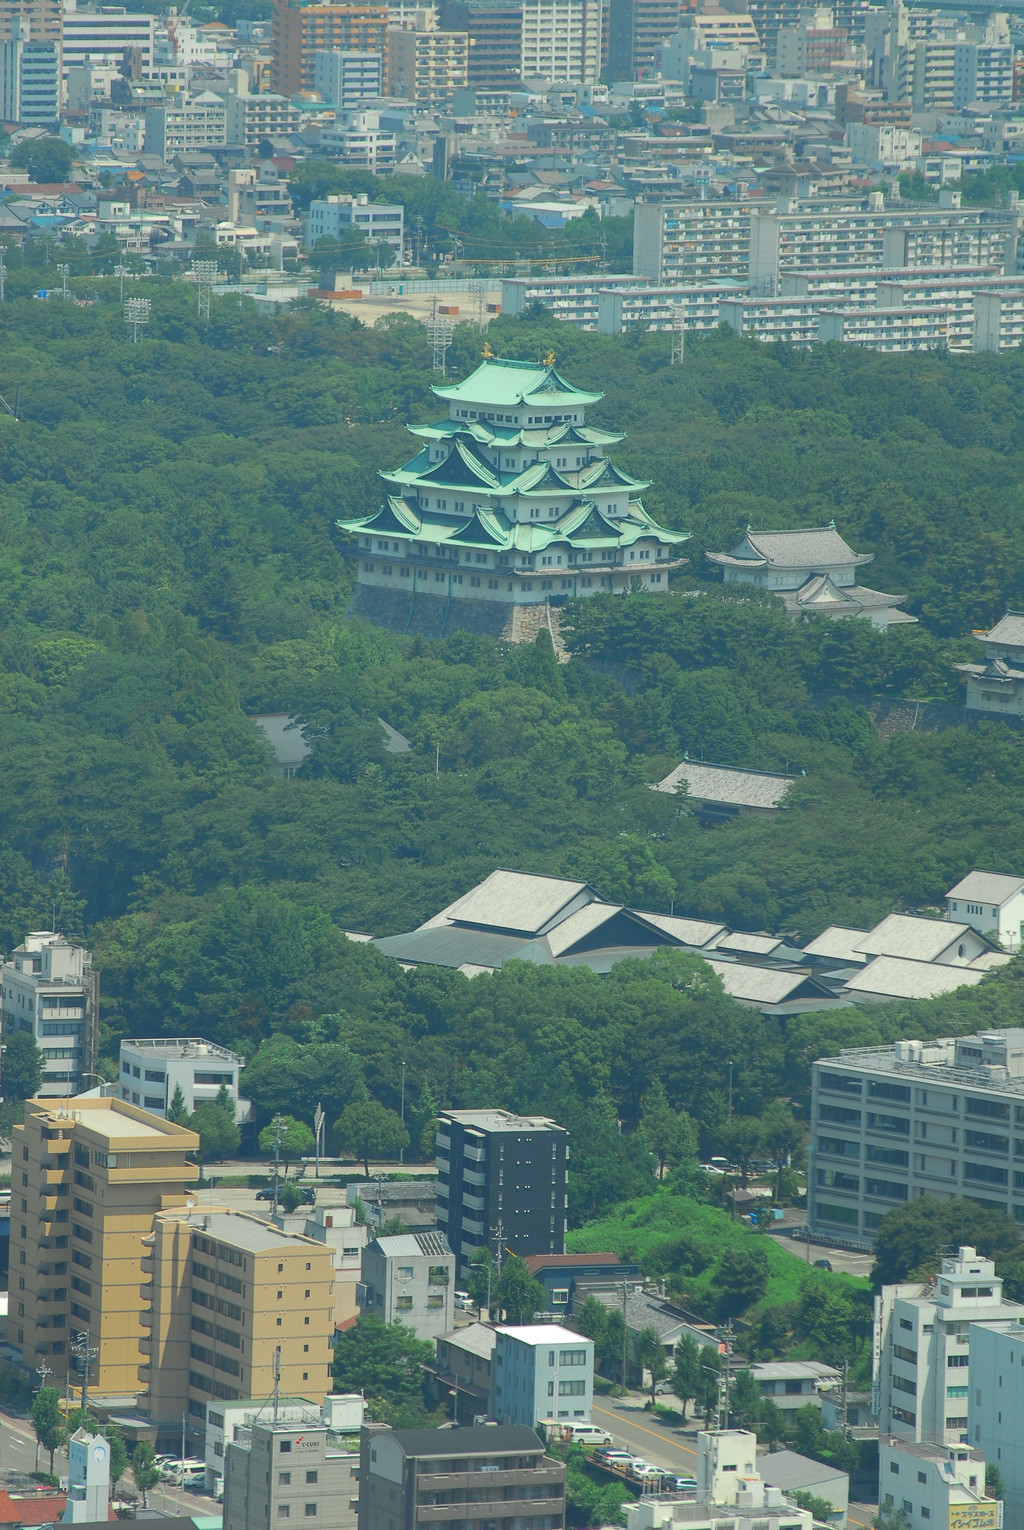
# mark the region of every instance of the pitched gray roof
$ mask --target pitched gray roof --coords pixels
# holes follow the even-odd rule
[[[807,955],[826,957],[863,965],[867,955],[861,948],[863,940],[867,938],[869,932],[842,926],[830,926],[803,948]]]
[[[858,944],[858,949],[869,955],[881,955],[908,959],[921,962],[935,962],[948,947],[960,940],[969,931],[973,939],[978,939],[977,933],[965,924],[901,914],[891,914],[882,920]]]
[[[999,643],[1011,646],[1024,646],[1024,613],[1010,611],[1005,614],[997,624],[986,633],[975,634],[982,641],[988,643]]]
[[[847,1478],[847,1473],[789,1450],[781,1451],[757,1456],[757,1468],[764,1481],[785,1491],[808,1489],[823,1483],[841,1481]]]
[[[958,882],[946,895],[948,899],[963,899],[997,906],[1024,889],[1024,878],[974,870]]]
[[[712,969],[721,979],[726,993],[738,1001],[761,1004],[778,1004],[797,997],[812,997],[832,998],[832,993],[802,970],[777,970],[736,962],[717,961],[705,958]]]
[[[596,900],[597,895],[586,883],[549,876],[499,869],[435,916],[428,924],[437,925],[455,922],[526,935],[536,935],[561,914],[563,918],[570,908]]]
[[[768,809],[777,807],[784,799],[795,777],[722,765],[685,760],[652,788],[673,793],[680,783],[685,783],[689,795],[695,799]]]
[[[985,975],[985,971],[924,961],[907,960],[892,956],[878,956],[844,985],[841,993],[886,998],[930,998],[954,991],[960,987],[975,986]]]
[[[708,558],[715,562],[730,562],[734,559],[776,568],[806,568],[822,572],[832,568],[866,564],[872,560],[874,554],[856,554],[833,526],[767,531],[748,530],[742,542],[728,555],[707,553]]]

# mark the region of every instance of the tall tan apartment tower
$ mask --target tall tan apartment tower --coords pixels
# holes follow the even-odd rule
[[[155,1213],[185,1205],[188,1185],[198,1177],[191,1158],[200,1143],[196,1133],[114,1098],[79,1097],[64,1101],[35,1099],[26,1102],[24,1125],[13,1127],[8,1335],[31,1371],[45,1365],[50,1383],[62,1387],[70,1371],[73,1384],[82,1381],[82,1368],[71,1352],[77,1334],[88,1334],[89,1387],[94,1396],[133,1398],[138,1388],[143,1237],[151,1232]]]
[[[199,1449],[208,1401],[267,1398],[274,1390],[276,1369],[282,1396],[307,1399],[318,1407],[331,1385],[334,1296],[332,1251],[326,1244],[279,1230],[277,1226],[249,1213],[204,1208],[157,1214],[143,1264],[143,1360],[139,1406],[157,1427],[157,1445],[180,1446],[183,1416],[187,1421],[188,1449]]]
[[[314,90],[315,69],[314,56],[317,51],[336,50],[378,53],[386,69],[388,42],[388,5],[306,3],[302,0],[275,0],[272,23],[272,82],[274,91],[285,96],[293,96],[300,90]],[[0,0],[1,7],[9,0]]]

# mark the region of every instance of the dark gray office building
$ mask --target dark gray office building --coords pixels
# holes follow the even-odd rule
[[[502,1249],[519,1255],[563,1253],[567,1202],[568,1132],[554,1121],[543,1117],[522,1117],[503,1110],[448,1110],[440,1114],[437,1136],[437,1221],[457,1259],[459,1274],[464,1276],[472,1250],[485,1245],[497,1254],[499,1234]]]

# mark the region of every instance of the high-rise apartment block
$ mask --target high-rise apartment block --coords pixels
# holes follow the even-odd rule
[[[496,1252],[495,1244],[518,1255],[564,1252],[567,1188],[568,1132],[554,1121],[541,1117],[521,1117],[503,1110],[447,1110],[440,1114],[437,1135],[437,1218],[463,1274],[474,1248],[487,1247]]]
[[[0,44],[0,109],[5,122],[33,128],[52,128],[58,120],[60,109],[60,46],[57,40],[34,40],[31,34],[31,22],[25,17],[18,16],[11,21],[11,37]]]
[[[62,9],[61,0],[0,0],[0,42],[11,40],[15,35],[14,21],[20,18],[29,25],[29,36],[33,42],[53,42],[60,46],[62,31]],[[27,36],[22,29],[21,37]]]
[[[442,0],[440,15],[441,23],[446,29],[466,32],[469,40],[468,81],[470,88],[485,91],[519,88],[522,72],[523,7],[510,0]]]
[[[76,1332],[86,1331],[93,1352],[88,1379],[92,1394],[134,1396],[139,1384],[140,1345],[146,1331],[140,1313],[139,1289],[143,1278],[144,1237],[152,1231],[154,1215],[171,1206],[185,1207],[186,1189],[198,1173],[190,1157],[198,1147],[198,1135],[115,1098],[76,1098],[73,1113],[62,1103],[38,1099],[26,1102],[24,1124],[13,1127],[9,1336],[30,1371],[45,1362],[56,1385],[62,1386],[69,1373],[70,1342]],[[71,1380],[80,1381],[83,1375],[72,1367]]]
[[[146,1242],[142,1296],[144,1301],[140,1408],[150,1416],[160,1439],[180,1441],[183,1414],[191,1436],[201,1438],[209,1399],[234,1400],[271,1395],[277,1382],[283,1394],[318,1406],[330,1388],[334,1322],[332,1257],[328,1245],[284,1231],[248,1213],[204,1210],[169,1210],[156,1215]]]
[[[553,83],[596,84],[601,73],[603,8],[600,0],[523,0],[521,70],[523,82],[538,81]]]
[[[40,931],[29,933],[23,942],[0,966],[4,1034],[21,1031],[30,1035],[43,1052],[44,1062],[39,1097],[65,1096],[79,1092],[84,1076],[95,1067],[99,1017],[99,977],[92,967],[91,953],[54,932]],[[5,114],[6,121],[19,119]]]
[[[383,88],[382,58],[379,53],[332,49],[314,54],[314,87],[327,103],[342,111],[356,108],[363,102],[380,96]]]
[[[134,13],[117,6],[78,5],[76,0],[64,0],[63,15],[62,56],[64,79],[72,67],[100,66],[104,64],[120,65],[127,52],[136,52],[142,72],[147,73],[153,68],[155,41],[155,18],[152,14]]]
[[[878,1048],[852,1049],[813,1064],[811,1138],[809,1150],[809,1220],[813,1233],[830,1233],[869,1249],[885,1211],[926,1194],[943,1199],[962,1195],[1005,1212],[1024,1225],[1024,1029],[1012,1028],[925,1043],[909,1040]]]
[[[387,57],[388,10],[386,4],[377,5],[305,3],[301,0],[276,0],[272,20],[273,90],[289,98],[301,90],[315,88],[315,54],[333,50],[371,52]]]
[[[516,1530],[561,1530],[565,1523],[565,1464],[545,1455],[541,1441],[531,1428],[503,1425],[447,1426],[437,1429],[392,1430],[386,1425],[364,1425],[361,1435],[359,1478],[359,1530],[425,1530],[426,1526],[513,1525]]]
[[[445,31],[429,24],[426,12],[420,12],[413,23],[389,30],[388,45],[387,86],[389,94],[413,101],[420,107],[431,110],[450,102],[455,91],[466,88],[468,81],[469,36],[465,31]]]
[[[685,7],[680,0],[611,0],[608,19],[609,34],[607,51],[608,77],[613,80],[636,79],[639,74],[652,71],[656,57],[663,42],[678,30]]]
[[[980,1258],[973,1247],[962,1247],[954,1255],[944,1258],[937,1278],[884,1286],[875,1301],[873,1364],[880,1431],[911,1441],[956,1444],[967,1440],[973,1342],[969,1340],[976,1327],[1003,1326],[1019,1318],[1024,1308],[1003,1298],[1001,1281],[991,1260]]]

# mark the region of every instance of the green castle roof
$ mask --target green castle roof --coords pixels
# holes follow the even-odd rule
[[[552,365],[494,358],[484,360],[470,376],[454,384],[434,385],[433,390],[436,395],[447,400],[494,407],[513,407],[524,403],[538,407],[568,407],[597,403],[604,394],[579,390],[562,378]]]

